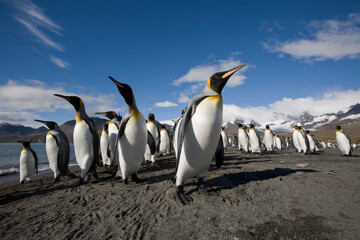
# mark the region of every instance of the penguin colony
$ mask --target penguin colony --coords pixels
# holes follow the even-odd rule
[[[203,90],[191,99],[187,107],[175,121],[172,133],[168,132],[165,125],[161,125],[155,118],[154,114],[150,113],[147,121],[137,107],[134,94],[131,87],[125,83],[121,83],[109,76],[123,98],[127,107],[127,113],[122,117],[112,111],[95,113],[106,117],[110,120],[104,124],[100,138],[93,120],[87,115],[84,102],[77,96],[54,95],[67,101],[74,107],[76,121],[73,133],[74,147],[76,160],[81,170],[78,181],[72,186],[75,187],[89,180],[91,176],[97,178],[96,167],[103,166],[113,173],[114,177],[121,178],[124,184],[128,184],[129,176],[134,183],[140,181],[137,173],[143,161],[155,166],[158,156],[170,154],[173,146],[176,158],[176,162],[173,180],[176,188],[174,199],[186,205],[192,200],[184,191],[184,181],[195,176],[198,180],[198,191],[208,193],[211,189],[206,182],[206,176],[211,163],[215,161],[217,167],[221,166],[224,160],[224,150],[231,145],[243,152],[261,154],[261,148],[263,144],[266,152],[275,153],[275,149],[281,150],[282,146],[287,147],[293,147],[295,151],[305,154],[317,152],[325,143],[320,144],[311,134],[300,126],[295,126],[291,138],[287,138],[283,141],[271,131],[270,126],[266,125],[262,143],[254,124],[237,124],[239,130],[230,139],[222,125],[223,109],[222,90],[231,76],[247,64],[243,64],[229,70],[213,74],[206,83]],[[50,168],[53,172],[55,182],[59,180],[61,176],[76,177],[68,168],[70,151],[68,140],[55,121],[34,120],[47,125],[49,131],[46,136],[46,151]],[[24,146],[20,156],[20,182],[30,181],[37,170],[38,160],[36,154],[32,149],[29,142],[21,142]],[[351,141],[340,125],[336,127],[336,141],[339,148],[344,155],[351,155]]]

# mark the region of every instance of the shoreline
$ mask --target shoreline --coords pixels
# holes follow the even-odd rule
[[[1,187],[1,186],[6,184],[11,185],[18,183],[20,184],[20,177],[18,171],[17,173],[11,174],[1,175],[0,178],[0,189]],[[50,175],[53,176],[53,173],[51,169],[48,169],[44,170],[40,170],[38,174],[34,174],[32,181],[35,181],[42,176],[46,175]],[[69,169],[73,171],[79,168],[77,165],[75,166],[69,166]]]

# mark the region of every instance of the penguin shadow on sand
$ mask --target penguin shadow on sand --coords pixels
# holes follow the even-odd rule
[[[67,181],[62,184],[50,182],[46,179],[45,180],[41,179],[40,180],[36,179],[34,180],[36,181],[32,181],[31,184],[26,184],[24,185],[17,191],[3,195],[0,196],[0,205],[9,204],[7,203],[14,202],[25,199],[35,196],[43,196],[50,195],[54,192],[69,189],[69,187],[67,183],[66,184]]]
[[[175,169],[176,161],[175,155],[173,154],[169,154],[171,155],[167,155],[159,157],[158,157],[155,164],[151,166],[143,162],[138,172],[139,182],[139,184],[153,184],[172,179],[174,175],[174,171],[170,171],[172,172],[168,173],[168,169],[169,170]],[[155,172],[161,172],[159,171],[163,171],[166,173],[162,174],[158,174]],[[149,174],[151,172],[150,176],[145,176]]]
[[[274,168],[276,169],[248,172],[229,173],[207,180],[216,191],[220,191],[224,189],[231,189],[237,187],[237,186],[246,184],[251,182],[255,182],[264,181],[280,177],[285,177],[289,175],[294,174],[298,172],[306,173],[319,172],[312,169],[296,169],[296,170],[288,168]],[[282,180],[282,178],[279,179]]]

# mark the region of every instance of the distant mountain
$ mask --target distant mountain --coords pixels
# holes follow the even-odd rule
[[[299,116],[292,116],[281,113],[274,113],[271,119],[268,119],[267,122],[257,122],[251,119],[246,121],[240,118],[236,118],[232,123],[229,122],[225,124],[225,131],[229,137],[236,133],[237,129],[236,123],[241,123],[246,124],[253,123],[255,126],[260,136],[261,136],[264,130],[266,125],[269,124],[271,129],[278,134],[285,134],[291,132],[294,126],[298,125],[303,127],[308,130],[317,131],[321,131],[330,132],[329,136],[333,136],[333,129],[329,126],[334,125],[340,125],[345,126],[353,131],[357,131],[358,127],[356,127],[360,125],[360,104],[358,103],[351,106],[344,111],[340,111],[337,113],[327,113],[322,115],[314,116],[306,112]]]
[[[269,124],[271,129],[278,131],[291,131],[294,126],[299,125],[305,127],[306,129],[313,130],[330,125],[341,125],[354,123],[360,121],[360,105],[358,102],[357,104],[350,106],[346,112],[341,111],[337,113],[329,113],[318,116],[314,116],[306,112],[301,115],[297,117],[288,115],[281,113],[274,113],[272,119],[268,119],[267,122],[257,122],[251,119],[250,122],[245,122],[245,124],[254,123],[255,127],[261,130],[264,130],[266,124]],[[244,121],[240,118],[236,118],[233,123],[244,123]]]
[[[22,125],[13,125],[9,123],[0,123],[0,142],[16,142],[20,140],[25,140],[38,143],[45,142],[46,132],[47,134],[48,130],[44,125],[38,128],[27,127]],[[69,142],[73,142],[73,131],[75,124],[75,120],[71,120],[64,123],[60,128],[65,134],[68,138]],[[101,130],[102,132],[103,123],[108,120],[98,118],[96,117],[92,117],[96,125],[100,136]]]

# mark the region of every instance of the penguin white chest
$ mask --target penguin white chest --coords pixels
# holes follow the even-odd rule
[[[20,162],[19,166],[20,174],[20,181],[32,178],[35,172],[35,160],[31,152],[25,149],[21,151],[19,163]]]
[[[54,137],[49,133],[46,137],[46,151],[49,162],[49,166],[52,171],[56,173],[57,172],[59,171],[58,166],[57,160],[59,148]]]
[[[342,132],[338,131],[336,133],[336,140],[338,147],[342,153],[348,155],[350,152],[351,148],[349,140],[347,138]]]
[[[104,131],[103,130],[100,139],[101,157],[102,155],[103,164],[110,165],[110,159],[108,155],[109,139],[109,138],[108,134]]]
[[[146,125],[147,129],[151,134],[153,137],[155,141],[156,147],[158,146],[160,137],[158,131],[156,124],[152,122],[148,122]]]
[[[122,173],[122,177],[125,179],[131,174],[136,172],[140,166],[144,155],[146,146],[147,138],[147,130],[145,120],[142,114],[138,112],[131,117],[127,123],[124,133],[120,138],[118,147],[119,153],[119,160],[120,168]]]
[[[272,149],[274,142],[273,136],[271,132],[271,131],[266,129],[264,135],[263,142],[267,150],[268,151],[272,151]]]
[[[76,160],[81,169],[84,169],[90,166],[93,158],[93,137],[90,131],[90,129],[87,123],[83,120],[81,121],[77,121],[74,128],[73,138],[74,142],[74,148]],[[89,166],[84,166],[87,165],[90,164]]]
[[[185,128],[184,138],[181,152],[177,174],[177,185],[181,184],[187,177],[201,177],[207,172],[216,149],[220,136],[222,121],[223,104],[221,96],[214,97],[209,97],[205,99],[197,106],[196,111],[189,121]]]

